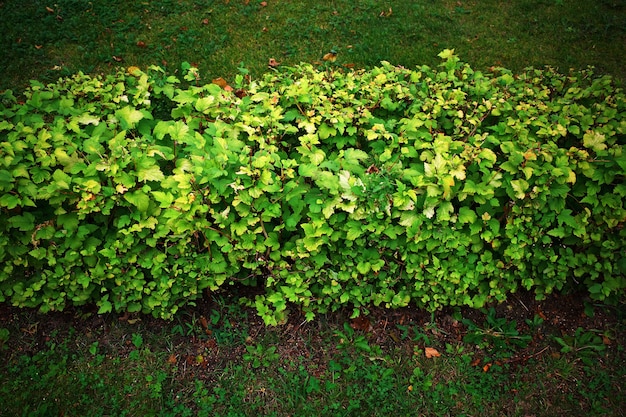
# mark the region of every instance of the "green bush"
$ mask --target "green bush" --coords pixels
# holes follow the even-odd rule
[[[594,78],[591,71],[561,75],[550,69],[529,71],[517,76],[502,68],[489,75],[474,71],[446,49],[440,68],[407,69],[386,64],[369,71],[344,71],[302,65],[267,74],[258,82],[238,75],[231,93],[214,84],[200,85],[197,70],[186,65],[182,82],[157,67],[102,77],[79,74],[47,86],[34,82],[21,103],[10,90],[3,93],[0,108],[0,301],[49,310],[95,302],[101,311],[141,311],[167,318],[187,302],[234,283],[264,286],[265,292],[250,301],[269,324],[282,319],[288,303],[296,303],[308,316],[349,305],[357,312],[373,304],[399,308],[412,302],[432,310],[447,305],[482,306],[489,301],[500,301],[520,287],[534,290],[539,297],[570,284],[583,283],[595,300],[611,297],[626,287],[625,241],[626,97],[607,77]]]

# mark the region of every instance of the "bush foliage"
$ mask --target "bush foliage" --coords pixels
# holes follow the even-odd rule
[[[0,301],[49,310],[95,302],[101,313],[112,311],[149,312],[167,319],[184,303],[235,283],[264,287],[263,293],[249,300],[269,324],[283,319],[288,303],[294,303],[311,318],[316,313],[351,305],[356,313],[372,305],[399,307],[413,303],[432,310],[448,305],[482,306],[520,288],[533,289],[538,297],[570,284],[583,283],[593,298],[606,299],[626,287],[625,244],[626,103],[624,93],[614,87],[610,78],[595,78],[590,71],[561,75],[550,69],[528,70],[518,76],[503,68],[487,74],[473,70],[447,49],[438,68],[405,69],[385,63],[370,71],[347,71],[303,65],[270,73],[255,82],[240,74],[230,92],[215,84],[200,84],[197,70],[185,64],[182,81],[157,67],[101,77],[79,74],[46,86],[34,81],[23,102],[6,90],[0,105]]]

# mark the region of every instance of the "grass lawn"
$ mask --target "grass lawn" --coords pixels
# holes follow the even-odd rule
[[[267,70],[270,57],[287,66],[303,62],[318,62],[324,54],[334,49],[338,53],[336,64],[359,68],[376,65],[382,60],[407,67],[438,64],[437,52],[453,47],[462,60],[481,70],[494,66],[502,66],[518,71],[528,66],[542,67],[546,65],[557,67],[561,72],[595,66],[598,73],[611,74],[622,83],[625,79],[626,5],[625,0],[519,0],[507,3],[500,0],[460,1],[453,0],[391,1],[366,0],[357,2],[345,0],[296,1],[218,0],[166,0],[145,2],[57,0],[53,3],[6,0],[0,3],[0,89],[21,89],[32,79],[50,81],[75,72],[111,72],[113,67],[135,65],[141,67],[158,64],[174,72],[184,60],[197,65],[206,80],[222,77],[229,81],[243,63],[255,77]]]
[[[254,312],[238,304],[236,294],[217,294],[181,311],[171,323],[139,315],[98,315],[90,307],[47,314],[0,304],[0,416],[454,416],[625,416],[626,338],[625,299],[615,306],[594,303],[580,294],[559,294],[538,302],[528,293],[513,294],[507,302],[484,310],[448,309],[432,314],[412,308],[394,310],[373,309],[366,318],[350,319],[351,310],[320,316],[309,323],[295,310],[284,325],[268,329]],[[138,2],[57,0],[53,2],[0,0],[0,89],[23,90],[33,78],[47,83],[76,72],[107,73],[120,66],[160,65],[175,73],[184,60],[196,65],[207,82],[220,76],[229,81],[245,67],[253,78],[267,71],[270,58],[289,66],[303,61],[323,64],[322,57],[330,51],[337,52],[336,66],[363,68],[376,65],[382,60],[407,67],[439,64],[438,52],[450,47],[478,71],[501,65],[513,70],[550,65],[564,72],[594,66],[598,74],[611,74],[622,86],[626,78],[626,0],[347,1],[237,0],[202,1],[168,0]]]

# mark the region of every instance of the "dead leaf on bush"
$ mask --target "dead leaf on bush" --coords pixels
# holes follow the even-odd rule
[[[226,80],[221,77],[219,77],[212,80],[212,83],[217,85],[221,87],[221,88],[225,88],[228,84]]]
[[[428,347],[426,347],[425,350],[425,354],[426,358],[440,357],[441,355],[436,349]]]

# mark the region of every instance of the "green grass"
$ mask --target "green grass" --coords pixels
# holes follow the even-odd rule
[[[292,65],[301,62],[317,62],[332,48],[338,52],[337,65],[368,67],[376,65],[382,60],[407,67],[438,64],[437,53],[446,48],[454,48],[462,60],[483,71],[492,66],[502,66],[518,71],[528,66],[553,66],[564,72],[594,66],[598,73],[613,75],[620,82],[626,81],[624,44],[626,40],[626,2],[622,0],[520,0],[506,3],[499,0],[463,1],[450,0],[392,1],[375,1],[322,0],[313,2],[269,0],[265,7],[257,0],[166,0],[146,2],[57,0],[53,2],[4,0],[0,5],[0,70],[0,89],[22,90],[31,78],[47,82],[75,72],[112,72],[114,67],[135,65],[145,67],[155,63],[175,72],[184,60],[196,64],[207,81],[220,76],[230,81],[242,62],[255,77],[268,70],[268,59],[273,58],[285,65]]]
[[[208,306],[188,310],[169,323],[143,317],[100,317],[79,311],[48,315],[5,308],[2,312],[8,336],[4,338],[0,368],[0,415],[13,416],[133,416],[246,416],[250,415],[297,416],[434,416],[451,415],[480,416],[624,415],[621,407],[626,399],[621,382],[626,375],[626,360],[623,310],[601,306],[594,309],[595,316],[558,317],[558,310],[549,309],[560,301],[538,303],[527,311],[515,303],[482,312],[468,310],[429,315],[409,309],[389,312],[376,311],[365,321],[351,321],[342,313],[323,316],[308,324],[295,317],[282,327],[268,328],[248,310],[238,307],[236,300],[220,299]],[[425,348],[434,348],[441,356],[426,357]],[[556,315],[544,321],[534,310]],[[577,330],[566,330],[581,324]]]

